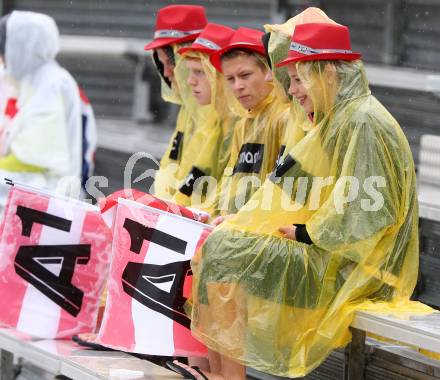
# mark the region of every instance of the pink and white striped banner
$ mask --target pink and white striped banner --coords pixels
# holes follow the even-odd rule
[[[208,225],[168,212],[156,209],[133,201],[120,199],[118,203],[113,233],[113,251],[106,307],[98,338],[99,343],[109,347],[126,351],[153,355],[176,356],[206,356],[206,348],[191,336],[189,319],[183,310],[183,306],[191,291],[192,279],[190,260],[209,234],[212,228]]]
[[[14,185],[10,191],[0,232],[0,297],[4,306],[0,308],[0,323],[36,337],[49,339],[70,337],[74,334],[93,331],[95,327],[100,296],[107,278],[111,253],[111,231],[104,223],[98,208],[83,202],[54,196],[24,186]]]

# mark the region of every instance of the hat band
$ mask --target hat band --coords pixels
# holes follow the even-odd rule
[[[227,47],[234,47],[234,45],[243,45],[256,46],[256,44],[254,43],[243,41],[239,41],[232,43]]]
[[[221,48],[221,47],[212,41],[211,41],[207,39],[198,37],[194,42],[194,44],[198,44],[203,46],[212,50],[220,50]]]
[[[154,35],[154,39],[159,38],[181,38],[195,34],[201,33],[202,29],[197,29],[199,30],[182,31],[176,30],[159,30],[155,31]]]
[[[307,55],[308,55],[327,53],[352,54],[352,50],[334,49],[317,49],[313,48],[294,42],[292,42],[290,46],[290,51],[295,51],[302,54]]]

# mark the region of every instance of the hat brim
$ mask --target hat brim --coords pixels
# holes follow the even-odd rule
[[[144,46],[144,50],[151,50],[156,49],[174,44],[186,42],[191,41],[193,41],[198,37],[199,33],[195,34],[179,38],[159,38],[152,41],[146,45]]]
[[[196,52],[203,53],[209,55],[210,55],[216,52],[216,50],[214,50],[201,46],[200,47],[196,46],[190,46],[188,47],[184,47],[178,50],[178,52],[181,56],[182,55],[189,52]]]
[[[211,64],[215,67],[217,71],[221,73],[222,72],[221,67],[221,56],[230,50],[239,49],[249,50],[257,53],[263,56],[265,56],[266,55],[265,50],[263,46],[247,44],[242,44],[238,43],[236,44],[230,45],[226,47],[211,54],[210,59]]]
[[[351,61],[360,59],[362,55],[359,53],[344,54],[342,53],[320,53],[322,54],[302,55],[298,55],[293,57],[289,57],[276,64],[276,67],[282,67],[288,64],[298,62],[305,61],[328,60],[342,60]]]

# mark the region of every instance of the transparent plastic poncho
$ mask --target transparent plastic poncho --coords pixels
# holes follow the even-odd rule
[[[156,172],[154,184],[154,194],[155,196],[164,200],[171,200],[175,193],[178,182],[177,174],[180,167],[180,161],[184,153],[186,143],[192,133],[193,123],[191,117],[185,107],[181,106],[178,112],[175,129],[171,137],[166,150],[160,161],[159,169]]]
[[[409,300],[417,280],[418,266],[418,208],[413,158],[407,141],[397,122],[370,93],[361,61],[349,62],[340,61],[330,62],[321,61],[298,64],[298,71],[315,105],[314,128],[287,153],[272,175],[236,215],[215,229],[191,263],[194,276],[191,314],[193,335],[212,349],[250,367],[280,376],[297,377],[304,376],[323,362],[333,349],[346,345],[350,339],[349,327],[355,311],[363,307],[387,313],[393,310],[426,311],[426,306]],[[304,225],[311,240],[311,245],[283,238],[277,229],[290,224]]]
[[[282,147],[283,139],[288,121],[289,105],[279,94],[276,83],[271,82],[272,90],[264,100],[252,110],[245,109],[235,97],[225,80],[224,85],[228,107],[239,119],[235,125],[233,134],[229,159],[219,184],[215,205],[217,213],[223,215],[234,214],[249,200],[252,195],[262,184],[274,168]],[[264,57],[258,56],[262,63],[268,68]]]
[[[176,104],[180,106],[177,116],[175,129],[171,137],[167,148],[160,162],[159,170],[156,172],[154,186],[154,195],[165,200],[171,200],[175,193],[179,183],[178,173],[182,168],[182,158],[186,156],[195,127],[194,116],[191,111],[195,109],[195,99],[191,96],[191,90],[185,80],[180,80],[176,73],[178,68],[184,68],[185,66],[181,56],[176,52],[185,45],[182,44],[172,44],[175,67],[174,71],[176,78],[175,84],[171,84],[166,81],[161,72],[161,94],[163,99],[168,102]]]
[[[187,94],[185,99],[192,104],[187,107],[194,116],[196,128],[190,145],[186,151],[186,156],[182,157],[180,168],[177,176],[180,180],[178,189],[173,200],[180,205],[198,207],[212,213],[214,212],[214,203],[216,192],[216,186],[221,177],[229,159],[231,147],[233,129],[237,118],[230,111],[226,101],[223,84],[221,76],[210,63],[208,55],[200,52],[185,53],[181,64],[175,68],[178,81],[187,81],[188,75],[185,59],[196,59],[200,60],[205,74],[208,78],[211,86],[211,104],[203,106],[192,103],[194,98],[192,94]]]
[[[288,91],[290,84],[290,80],[285,66],[276,68],[276,64],[280,62],[287,57],[291,42],[291,37],[295,29],[296,25],[307,23],[336,23],[320,9],[315,7],[309,7],[302,12],[286,21],[282,24],[266,24],[264,27],[266,32],[271,34],[268,46],[268,54],[271,61],[275,87],[277,91],[277,96],[290,104],[290,115],[283,139],[284,152],[288,152],[298,142],[312,129],[313,125],[304,110],[299,103],[288,95]]]

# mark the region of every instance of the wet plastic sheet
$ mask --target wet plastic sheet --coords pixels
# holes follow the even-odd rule
[[[197,59],[201,62],[204,73],[210,82],[211,92],[211,101],[209,105],[202,106],[189,101],[185,102],[195,121],[197,127],[191,140],[191,145],[186,152],[186,157],[182,157],[181,170],[178,177],[183,179],[180,183],[174,199],[176,203],[185,206],[201,207],[211,213],[215,213],[214,201],[218,182],[221,177],[229,159],[233,131],[237,118],[233,116],[227,105],[221,74],[217,72],[210,62],[208,54],[191,52],[187,54],[175,71],[179,82],[186,82],[188,74],[186,59]],[[204,190],[203,179],[208,176],[210,180],[216,182]],[[193,98],[193,94],[187,94],[187,99]]]

